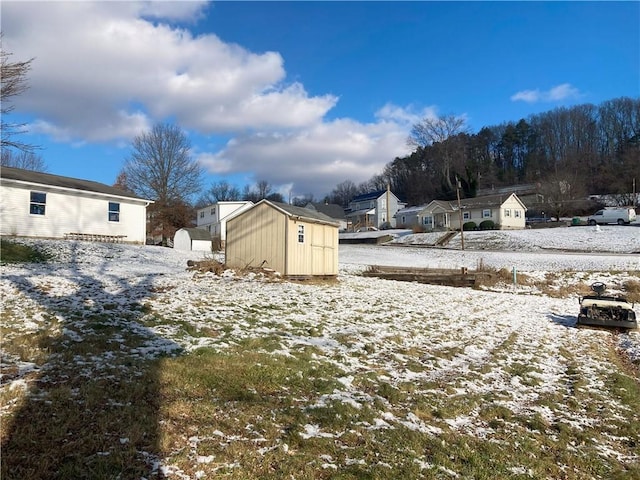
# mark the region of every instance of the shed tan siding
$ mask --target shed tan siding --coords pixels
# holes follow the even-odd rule
[[[286,217],[280,212],[265,204],[260,204],[236,217],[230,219],[227,223],[227,241],[225,249],[226,255],[225,261],[228,267],[233,268],[258,267],[262,266],[270,268],[280,272],[285,272],[285,247]]]
[[[325,224],[295,213],[288,212],[267,202],[260,203],[228,220],[227,225],[227,239],[225,247],[226,263],[229,268],[259,267],[263,266],[271,268],[286,276],[335,276],[338,272],[338,233],[337,224]],[[303,237],[299,238],[300,227],[304,229]]]
[[[287,268],[285,274],[290,276],[295,275],[305,276],[312,275],[337,275],[338,255],[338,232],[335,226],[290,219],[288,223],[288,247]],[[304,240],[301,244],[298,240],[298,226],[305,226]]]

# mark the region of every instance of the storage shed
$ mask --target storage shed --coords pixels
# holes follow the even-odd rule
[[[266,200],[262,200],[250,208],[230,218],[227,222],[225,253],[226,265],[230,268],[265,267],[270,268],[287,277],[301,278],[319,276],[325,277],[338,275],[338,222],[324,214],[304,208]]]
[[[203,251],[212,252],[212,239],[211,235],[208,231],[196,228],[182,228],[177,230],[174,236],[174,249],[186,251]]]

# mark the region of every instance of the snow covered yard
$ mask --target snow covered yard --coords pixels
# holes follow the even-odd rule
[[[341,245],[338,281],[297,283],[228,271],[220,275],[188,271],[185,262],[200,256],[162,248],[58,241],[26,241],[51,251],[56,259],[46,264],[3,265],[0,292],[2,299],[2,478],[210,478],[221,476],[236,478],[629,478],[640,475],[638,443],[640,436],[640,335],[573,328],[579,305],[576,296],[554,298],[525,286],[503,285],[488,291],[388,281],[358,275],[369,264],[474,268],[479,262],[499,268],[514,268],[541,279],[553,271],[557,282],[588,282],[601,280],[619,290],[640,277],[637,251],[640,227],[603,227],[598,231],[586,228],[496,233],[491,252],[476,250],[471,236],[466,250]],[[592,254],[549,252],[549,248],[576,250],[576,234]]]

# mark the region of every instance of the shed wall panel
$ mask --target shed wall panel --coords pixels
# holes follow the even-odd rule
[[[232,268],[258,267],[263,266],[268,267],[285,274],[285,227],[286,219],[283,213],[263,204],[255,207],[228,221],[227,226],[227,240],[225,248],[227,265]]]

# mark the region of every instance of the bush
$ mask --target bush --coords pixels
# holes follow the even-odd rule
[[[471,221],[467,222],[466,221],[463,225],[463,231],[477,230],[477,225],[475,222]]]
[[[481,230],[491,230],[495,229],[495,223],[491,220],[485,220],[481,222],[479,226]]]

